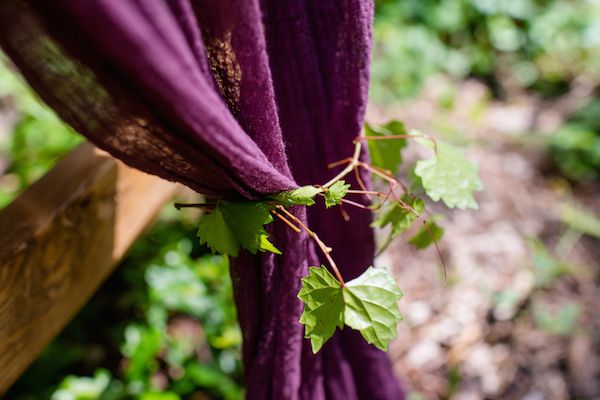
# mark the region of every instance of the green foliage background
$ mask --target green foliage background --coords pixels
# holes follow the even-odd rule
[[[493,89],[499,89],[500,81],[508,76],[521,86],[548,95],[559,94],[571,79],[583,75],[590,75],[598,79],[600,75],[600,2],[593,0],[420,0],[376,0],[375,37],[372,95],[375,100],[384,103],[416,95],[428,77],[441,72],[459,78],[474,76],[485,80]]]
[[[26,399],[127,399],[136,398],[162,400],[181,399],[196,392],[217,399],[242,399],[240,357],[239,353],[241,339],[232,297],[227,258],[202,254],[207,250],[198,246],[193,223],[166,209],[157,224],[138,241],[117,271],[65,331],[53,342],[21,378],[8,394],[9,398]]]

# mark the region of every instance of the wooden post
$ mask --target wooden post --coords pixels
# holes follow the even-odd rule
[[[68,155],[49,173],[33,185],[0,213],[0,397],[43,349],[74,316],[98,288],[142,231],[151,223],[162,206],[172,198],[180,186],[129,168],[89,144],[85,143]]]

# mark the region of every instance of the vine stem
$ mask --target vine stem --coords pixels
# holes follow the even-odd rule
[[[416,216],[418,220],[422,223],[424,228],[430,236],[442,263],[444,275],[444,279],[447,280],[447,271],[446,264],[440,249],[436,240],[431,230],[427,224],[427,221],[418,214],[415,209],[405,202],[395,196],[392,199],[392,201],[396,202],[400,207],[407,210],[411,213]],[[369,194],[374,195],[380,198],[384,198],[384,201],[387,201],[391,197],[391,191],[387,194],[379,192],[370,191],[354,190],[349,190],[348,193],[357,194],[361,194],[365,195]],[[392,240],[388,240],[381,249],[377,252],[376,257],[378,256],[388,247]]]
[[[358,165],[359,166],[380,177],[386,181],[393,186],[400,186],[405,194],[407,192],[407,188],[401,182],[394,178],[390,171],[383,170],[374,166],[372,166],[364,162],[359,162]]]
[[[271,210],[272,213],[281,220],[293,230],[298,233],[302,232],[301,231],[299,228],[292,223],[286,218],[280,214],[275,210]]]
[[[348,200],[344,198],[340,199],[340,200],[342,204],[343,203],[349,204],[355,207],[364,209],[371,210],[372,208],[351,200]],[[373,193],[373,194],[378,192],[358,191],[348,190],[347,193],[353,193],[362,194]],[[323,197],[324,197],[324,193],[318,193]]]
[[[328,168],[330,169],[335,167],[341,165],[348,163],[352,161],[352,157],[347,157],[345,158],[328,164],[327,167]]]
[[[348,162],[345,168],[338,174],[322,186],[325,190],[347,175],[359,164],[359,160],[361,148],[362,145],[360,139],[355,141],[355,146],[354,153],[351,159],[347,161],[348,159],[342,160],[339,163],[343,164],[344,162]],[[336,163],[332,163],[334,164],[329,164],[334,166],[340,164]]]
[[[360,194],[368,196],[374,195],[380,198],[384,197],[384,203],[391,197],[400,206],[415,215],[423,225],[431,238],[442,263],[445,280],[446,278],[446,265],[438,245],[428,225],[413,208],[394,195],[393,191],[395,186],[400,186],[406,194],[408,189],[392,175],[390,171],[382,170],[359,160],[362,143],[362,141],[375,140],[385,140],[411,138],[421,137],[430,140],[433,144],[435,153],[437,153],[437,142],[432,137],[422,134],[408,134],[406,135],[393,135],[382,137],[377,137],[361,135],[354,140],[355,147],[353,156],[333,163],[329,164],[330,168],[347,163],[346,167],[333,178],[322,186],[323,189],[327,189],[341,179],[353,171],[358,177],[357,167],[363,168],[387,181],[390,186],[390,190],[387,194],[366,190],[349,190],[348,193]],[[329,254],[331,250],[319,239],[317,235],[305,226],[301,221],[296,219],[297,221],[317,243],[327,258],[339,281],[344,286],[343,280],[335,263]],[[390,240],[378,254],[379,255],[389,244]],[[359,179],[359,184],[362,189],[367,189],[361,183]],[[344,202],[350,205],[355,205],[355,204]],[[290,218],[294,215],[290,214]]]
[[[347,190],[348,195],[349,194],[357,194],[372,195],[376,195],[381,193],[376,191],[362,190],[356,190],[351,189]]]
[[[216,207],[216,203],[174,203],[174,207],[178,210],[180,210],[183,208],[198,208],[212,210]]]
[[[394,186],[400,186],[404,193],[408,193],[406,187],[394,177],[390,171],[381,169],[359,160],[363,141],[372,140],[387,140],[422,137],[432,141],[437,154],[437,145],[436,140],[425,134],[408,134],[406,135],[393,135],[382,137],[367,136],[361,135],[354,140],[355,146],[353,156],[328,164],[329,168],[346,164],[345,168],[321,187],[325,192],[337,182],[352,172],[354,172],[359,185],[362,190],[348,190],[348,193],[366,195],[369,199],[373,195],[379,198],[384,198],[383,204],[391,198],[396,203],[401,207],[416,215],[432,239],[443,266],[444,274],[446,278],[446,267],[443,257],[436,241],[427,223],[411,206],[400,199],[394,192]],[[300,226],[315,242],[327,260],[341,286],[345,287],[345,282],[335,262],[331,256],[332,249],[325,244],[314,231],[308,228],[305,224],[282,205],[278,203],[271,212],[295,232],[300,233],[301,229],[289,220],[291,220]],[[389,190],[387,194],[368,190],[360,177],[359,168],[363,168],[387,181],[389,185]],[[190,204],[174,203],[175,209],[188,208],[202,208],[211,210],[218,206],[218,200],[216,204],[194,203]],[[374,209],[369,207],[347,199],[341,199],[341,203],[364,209]],[[377,256],[388,246],[391,241],[390,239],[379,252]],[[345,219],[348,219],[347,213],[343,212]]]
[[[331,248],[325,245],[315,232],[310,229],[298,218],[294,215],[288,211],[281,205],[277,205],[276,208],[285,214],[289,218],[295,222],[306,231],[309,235],[316,243],[324,255],[327,260],[337,279],[343,288],[345,286],[345,282],[335,262],[330,254],[332,250]]]
[[[356,180],[360,188],[365,191],[369,191],[368,190],[361,177],[359,169],[355,167],[354,170]],[[371,196],[369,195],[367,195],[367,197],[370,201],[371,200]]]
[[[344,199],[339,200],[343,203],[351,205],[358,208],[365,209],[371,211],[372,209],[371,207],[360,204],[360,203],[345,199]]]

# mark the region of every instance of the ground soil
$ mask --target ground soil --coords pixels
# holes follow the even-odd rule
[[[544,101],[530,95],[517,93],[508,100],[492,100],[485,86],[473,80],[456,85],[440,78],[433,79],[419,98],[406,104],[386,110],[371,105],[367,118],[374,122],[395,118],[402,119],[408,126],[436,136],[470,144],[466,155],[478,164],[485,190],[477,195],[480,210],[451,210],[435,205],[429,211],[444,214],[445,236],[439,245],[447,267],[447,279],[442,278],[440,257],[434,249],[416,251],[399,239],[377,260],[380,265],[391,265],[405,296],[399,304],[405,319],[399,326],[399,334],[390,351],[395,370],[413,399],[541,399],[600,398],[600,318],[596,312],[600,307],[600,287],[598,281],[600,266],[600,241],[572,231],[560,219],[561,204],[584,206],[600,215],[600,204],[595,200],[598,185],[574,185],[555,172],[545,150],[546,138],[586,94],[573,91],[558,101]],[[568,270],[541,284],[535,261],[534,239],[540,240],[552,255],[552,261],[568,265]]]

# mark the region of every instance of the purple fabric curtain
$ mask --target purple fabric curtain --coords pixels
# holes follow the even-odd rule
[[[0,5],[0,44],[41,97],[67,122],[101,148],[134,167],[183,184],[208,195],[253,198],[303,185],[324,182],[333,175],[325,165],[350,155],[364,117],[368,81],[371,33],[372,1],[354,0],[30,0],[1,0]],[[284,250],[283,256],[241,254],[232,264],[232,278],[243,338],[243,355],[248,399],[400,399],[404,397],[385,354],[366,344],[358,333],[348,329],[337,333],[318,355],[313,355],[298,320],[303,306],[296,296],[308,266],[321,262],[309,239],[275,223],[271,232],[275,244]],[[312,206],[308,211],[299,207],[293,211],[335,249],[334,255],[347,279],[352,279],[373,262],[373,243],[369,213],[349,209],[351,220],[346,227],[338,212]]]

